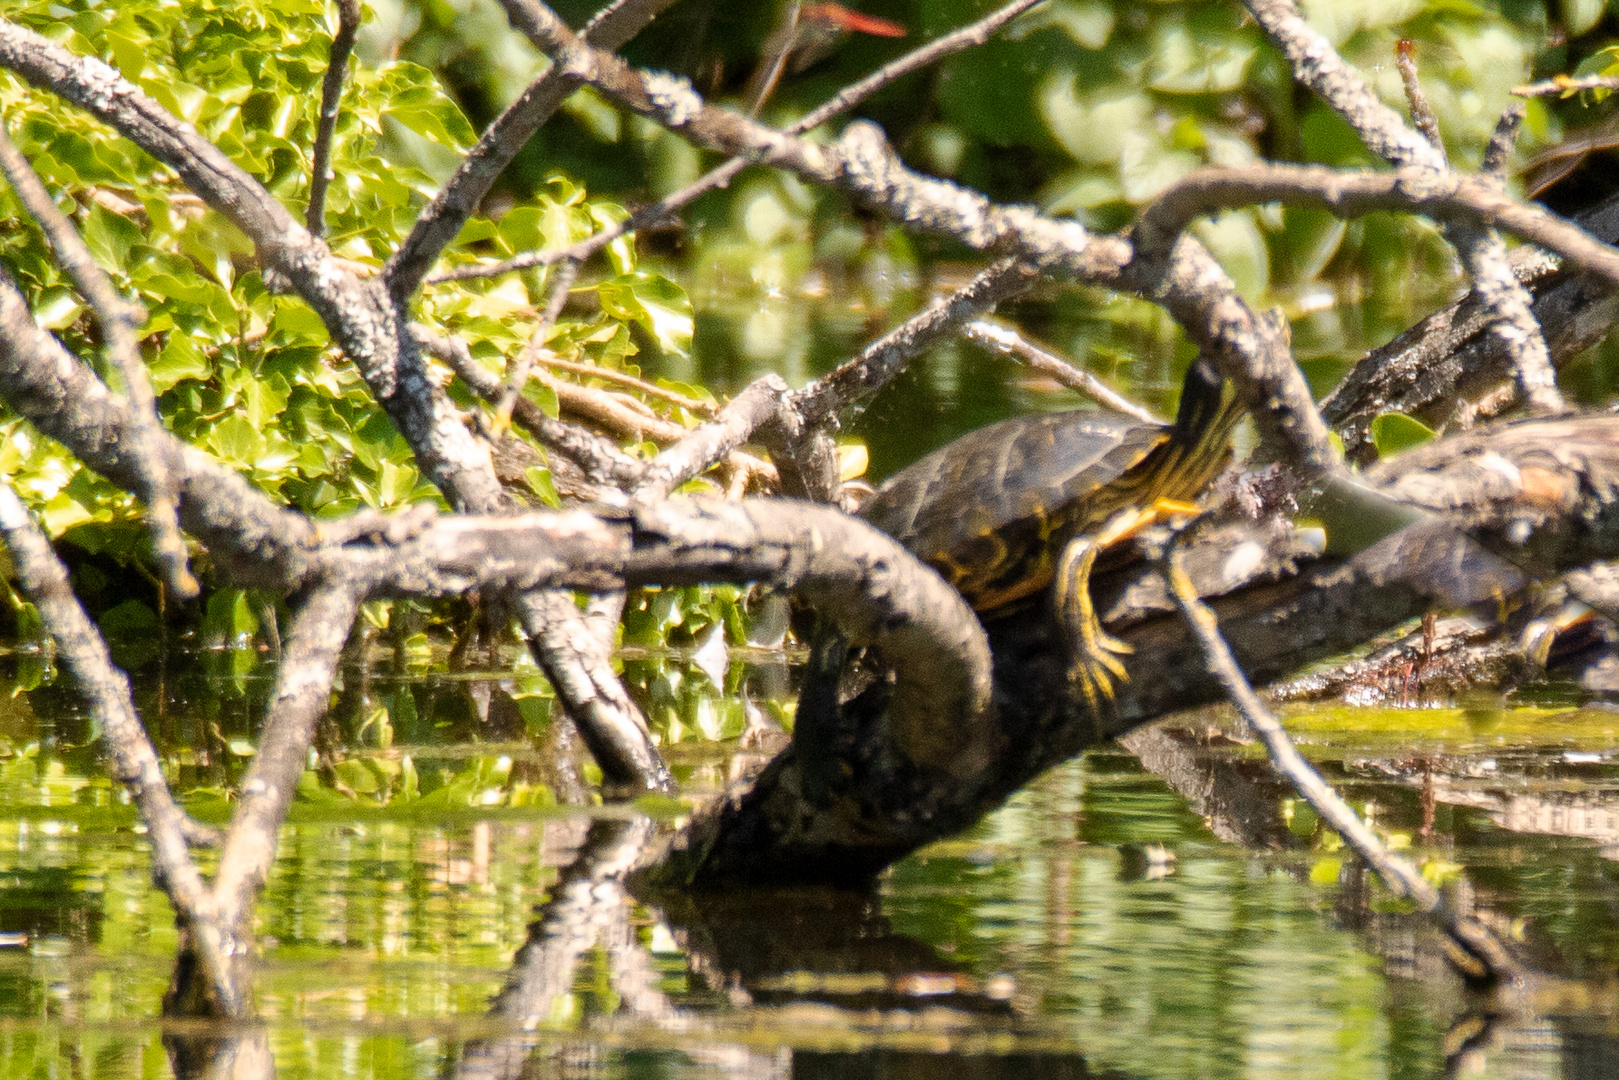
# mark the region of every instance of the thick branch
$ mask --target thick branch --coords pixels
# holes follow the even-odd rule
[[[836,703],[834,769],[819,766],[805,746],[790,746],[748,787],[735,791],[696,818],[651,877],[718,889],[740,882],[864,879],[915,848],[971,824],[1041,771],[1094,744],[1172,711],[1219,699],[1222,687],[1207,674],[1198,649],[1158,573],[1138,563],[1096,575],[1091,588],[1105,627],[1134,648],[1111,709],[1095,713],[1068,680],[1070,639],[1045,604],[1030,604],[988,624],[994,659],[994,725],[1003,741],[969,779],[945,782],[892,766],[881,745],[889,702],[880,679],[849,701],[839,696],[840,664],[811,668],[800,712],[817,700]],[[1407,529],[1348,563],[1320,557],[1285,523],[1234,522],[1202,530],[1186,554],[1199,595],[1211,598],[1243,670],[1258,684],[1343,652],[1424,611],[1436,594],[1447,604],[1514,595],[1528,579],[1519,566],[1550,573],[1619,554],[1619,418],[1603,416],[1502,425],[1467,439],[1447,440],[1383,464],[1367,478],[1450,517]]]

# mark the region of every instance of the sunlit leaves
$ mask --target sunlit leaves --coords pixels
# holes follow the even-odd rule
[[[691,304],[684,291],[672,281],[659,275],[643,273],[618,277],[599,286],[598,293],[603,310],[616,319],[637,324],[647,331],[665,352],[684,354],[690,350],[693,328],[693,318]]]
[[[265,291],[250,244],[233,226],[175,183],[172,173],[79,111],[0,76],[0,111],[113,280],[149,310],[141,345],[169,427],[275,495],[313,513],[330,514],[438,497],[355,371],[332,353],[328,329],[302,300]],[[297,213],[307,192],[309,156],[330,32],[324,3],[224,6],[140,3],[69,10],[43,4],[18,6],[9,14],[84,54],[97,54],[204,133]],[[378,265],[400,242],[433,188],[401,132],[459,156],[476,138],[472,128],[429,70],[407,62],[354,63],[334,144],[334,184],[327,203],[333,249],[358,264]],[[683,292],[666,279],[636,271],[633,244],[626,239],[607,252],[614,283],[606,310],[552,328],[572,358],[620,367],[645,344],[676,353],[690,349],[691,310]],[[558,177],[536,198],[500,218],[470,221],[448,257],[458,261],[568,245],[625,216],[622,208],[589,202],[582,188]],[[461,335],[497,368],[522,345],[540,302],[544,273],[434,290],[423,302],[423,314]],[[44,440],[28,439],[28,453],[10,455],[20,485],[56,536],[68,531],[97,547],[84,529],[133,520],[129,497],[79,469]],[[89,334],[85,308],[35,231],[26,227],[0,233],[0,254],[45,323],[81,354],[98,361],[99,337]],[[556,498],[543,471],[530,478],[539,501]],[[8,190],[0,195],[0,211],[16,218],[21,210]],[[541,389],[542,406],[556,413],[555,394]]]

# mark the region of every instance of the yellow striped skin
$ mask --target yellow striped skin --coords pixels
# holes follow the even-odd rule
[[[886,482],[861,510],[862,517],[891,535],[948,579],[978,611],[991,611],[1048,587],[1061,551],[1069,541],[1095,532],[1123,509],[1150,507],[1162,499],[1193,503],[1230,459],[1229,436],[1242,411],[1217,379],[1193,367],[1176,424],[1152,424],[1118,413],[1093,409],[1012,418],[970,433],[921,459]]]
[[[862,516],[891,535],[952,583],[978,612],[992,612],[1046,589],[1057,578],[1053,606],[1072,640],[1071,676],[1095,711],[1111,700],[1113,680],[1127,677],[1117,657],[1130,649],[1104,633],[1089,597],[1089,576],[1101,551],[1161,517],[1196,511],[1195,501],[1231,460],[1230,433],[1244,411],[1211,366],[1199,359],[1188,373],[1175,424],[1155,424],[1110,411],[1088,410],[1013,418],[971,433],[919,460],[884,484],[861,510]]]

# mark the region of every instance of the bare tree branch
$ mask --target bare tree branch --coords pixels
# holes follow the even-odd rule
[[[984,44],[1012,20],[1042,0],[1014,0],[978,21],[936,39],[900,57],[839,92],[785,129],[791,134],[804,134],[849,110],[900,79],[957,52]],[[704,194],[725,187],[753,161],[740,155],[725,162],[686,187],[637,211],[623,221],[568,247],[548,252],[527,252],[498,263],[451,269],[429,280],[434,283],[494,276],[527,268],[565,261],[583,262],[621,236],[669,218]]]
[[[348,60],[354,45],[361,18],[361,0],[337,0],[339,24],[331,44],[329,64],[322,82],[322,94],[317,131],[311,154],[311,182],[305,224],[313,236],[325,236],[325,196],[331,177],[331,159],[332,145],[339,113]]]
[[[591,479],[606,488],[626,487],[635,483],[641,474],[643,463],[621,451],[614,443],[580,427],[547,416],[541,409],[520,396],[513,403],[513,415],[520,424],[548,448],[566,456],[584,470]],[[492,403],[498,400],[503,388],[500,380],[476,361],[460,339],[438,334],[416,323],[411,329],[422,349],[447,365],[479,396]]]
[[[1019,360],[1030,368],[1087,397],[1108,409],[1132,416],[1147,423],[1160,423],[1161,419],[1121,394],[1114,391],[1089,372],[1075,367],[1062,358],[1019,333],[1016,328],[994,319],[980,318],[966,324],[962,330],[962,336],[985,349]]]
[[[806,178],[840,188],[875,209],[916,228],[950,236],[975,249],[1009,254],[1045,274],[1137,292],[1164,305],[1205,353],[1231,378],[1265,436],[1310,475],[1343,468],[1287,347],[1285,329],[1255,315],[1239,297],[1229,279],[1201,246],[1185,238],[1171,251],[1139,258],[1123,238],[1093,236],[1077,222],[1048,220],[1024,208],[1002,208],[957,185],[915,174],[898,160],[876,127],[861,121],[850,125],[836,144],[822,146],[706,105],[687,82],[664,74],[640,72],[579,40],[549,8],[536,0],[502,0],[512,22],[558,63],[631,109],[708,148],[786,168]]]
[[[768,374],[752,382],[722,408],[713,420],[699,426],[647,464],[634,492],[635,498],[649,502],[665,498],[678,486],[734,452],[761,427],[778,420],[789,394],[789,388],[779,376]]]
[[[131,405],[111,394],[106,385],[37,323],[10,277],[0,270],[0,393],[10,406],[92,468],[128,491],[141,491],[146,476],[128,449],[136,442]],[[313,528],[304,516],[275,505],[243,478],[161,429],[154,441],[178,487],[180,521],[212,550],[218,566],[240,584],[295,590],[311,570],[309,556],[315,544]]]
[[[421,469],[459,509],[489,512],[507,504],[487,448],[467,430],[447,396],[431,376],[389,290],[390,278],[360,279],[294,219],[260,185],[211,144],[98,59],[78,57],[17,26],[0,22],[0,63],[91,112],[180,173],[189,186],[248,235],[268,269],[285,276],[317,313],[361,372],[372,392],[412,447]],[[600,644],[584,652],[577,611],[569,598],[522,598],[516,604],[541,666],[560,679],[559,695],[583,726],[601,720],[601,730],[582,733],[599,748],[614,747],[604,771],[634,762],[646,767],[633,776],[608,775],[614,782],[666,787],[669,781],[644,722],[616,679]],[[627,1],[617,12],[639,7]]]
[[[1301,19],[1292,0],[1248,0],[1248,9],[1286,55],[1298,79],[1347,120],[1374,153],[1396,165],[1443,173],[1449,172],[1442,152],[1405,125],[1398,115],[1378,100],[1356,71],[1343,60],[1329,42]],[[1467,219],[1440,218],[1448,239],[1457,249],[1474,280],[1475,291],[1491,319],[1491,331],[1512,360],[1514,370],[1531,408],[1553,414],[1566,408],[1557,387],[1546,344],[1531,311],[1531,299],[1512,274],[1504,246],[1492,230]]]
[[[1395,46],[1396,65],[1402,80],[1413,124],[1439,155],[1442,164],[1448,167],[1448,161],[1436,117],[1423,91],[1415,59],[1415,43],[1409,39],[1400,39]]]
[[[162,428],[135,332],[146,317],[141,304],[125,300],[96,262],[72,223],[61,213],[31,165],[0,126],[0,166],[25,207],[42,228],[58,258],[71,275],[96,315],[110,354],[123,377],[126,395],[130,402],[135,463],[145,480],[137,489],[147,504],[154,556],[170,589],[182,600],[197,595],[199,586],[187,567],[187,551],[179,531],[174,484],[158,444]]]
[[[538,356],[546,350],[546,340],[567,299],[580,267],[578,261],[564,261],[548,276],[546,304],[530,333],[529,340],[516,359],[501,395],[495,405],[496,429],[501,431],[509,421],[516,399],[526,385],[531,371]]]
[[[1503,112],[1481,158],[1480,171],[1481,176],[1504,181],[1516,143],[1519,129],[1526,113],[1525,106],[1520,102],[1512,102]]]
[[[849,410],[860,407],[897,375],[910,359],[932,346],[953,336],[962,324],[1029,288],[1037,278],[1032,268],[1016,259],[1002,259],[987,267],[949,297],[934,299],[929,305],[833,371],[817,379],[792,395],[792,404],[807,425],[815,428],[837,420]]]
[[[1489,339],[1486,314],[1471,293],[1443,308],[1363,358],[1322,403],[1322,411],[1342,439],[1347,458],[1363,466],[1377,456],[1369,436],[1370,422],[1386,411],[1401,411],[1437,428],[1470,426],[1499,414],[1520,399],[1509,360]],[[1556,363],[1561,366],[1606,336],[1619,316],[1619,297],[1602,280],[1564,268],[1561,260],[1537,248],[1522,245],[1508,257],[1516,276],[1536,292],[1535,312]],[[1604,241],[1619,237],[1619,201],[1610,200],[1578,216],[1580,226]]]
[[[1581,92],[1600,89],[1609,90],[1619,90],[1619,76],[1591,75],[1575,77],[1560,74],[1540,82],[1518,86],[1511,90],[1513,94],[1523,97],[1536,97],[1557,95],[1566,97]]]
[[[1402,210],[1422,213],[1441,219],[1465,215],[1480,223],[1488,222],[1557,255],[1571,265],[1599,277],[1619,291],[1619,251],[1573,223],[1535,205],[1520,202],[1504,194],[1493,180],[1425,170],[1400,169],[1390,173],[1350,173],[1318,166],[1263,164],[1225,169],[1199,169],[1169,187],[1142,211],[1134,235],[1142,246],[1160,246],[1181,232],[1194,217],[1220,209],[1272,202],[1317,207],[1348,218],[1382,210]]]
[[[562,103],[582,82],[571,74],[554,67],[539,75],[511,105],[491,124],[421,216],[409,236],[390,257],[381,274],[392,296],[402,301],[412,295],[443,250],[450,243],[513,158]],[[581,32],[587,41],[609,51],[618,49],[654,20],[674,0],[616,0],[597,14]]]

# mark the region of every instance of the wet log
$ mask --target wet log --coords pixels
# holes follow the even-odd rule
[[[809,674],[805,701],[831,701],[831,715],[814,724],[815,746],[801,735],[756,776],[704,809],[639,876],[644,887],[718,888],[741,884],[864,881],[921,845],[968,827],[1041,772],[1093,745],[1176,710],[1216,700],[1220,694],[1152,564],[1140,560],[1097,574],[1092,587],[1106,627],[1135,649],[1111,707],[1094,712],[1067,679],[1067,639],[1045,603],[1034,603],[985,624],[994,656],[993,706],[978,719],[996,730],[975,742],[997,750],[968,776],[923,766],[896,752],[888,736],[890,680],[878,676],[848,694],[848,673],[824,654]],[[1265,684],[1342,653],[1425,612],[1434,601],[1496,603],[1535,580],[1619,554],[1619,416],[1592,416],[1501,424],[1429,445],[1367,472],[1368,481],[1436,515],[1347,560],[1319,555],[1284,517],[1232,518],[1203,525],[1186,550],[1189,571],[1204,596],[1212,601],[1239,661],[1254,683]]]

